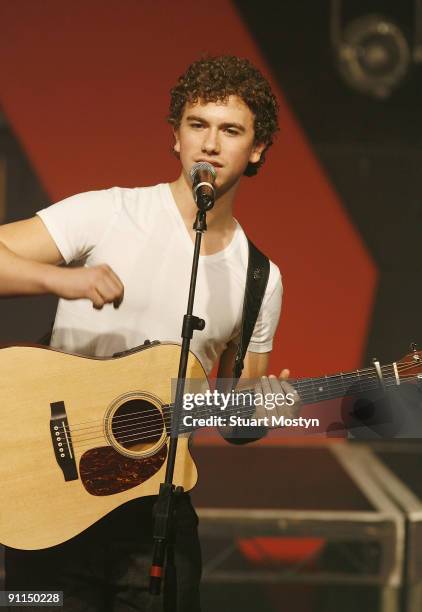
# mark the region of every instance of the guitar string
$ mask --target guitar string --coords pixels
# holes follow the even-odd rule
[[[157,429],[150,429],[143,427],[139,429],[133,427],[125,432],[121,433],[128,433],[129,431],[136,432],[128,436],[119,436],[118,440],[122,442],[130,440],[132,443],[144,441],[146,439],[160,437],[163,427],[161,426]],[[81,447],[80,442],[86,442],[90,440],[100,439],[104,439],[104,436],[80,439],[74,446],[79,448]],[[168,425],[171,424],[171,415],[162,416],[162,421],[169,429]],[[244,412],[244,407],[236,406],[234,413]],[[187,427],[183,426],[184,430],[196,429],[193,427]],[[140,434],[140,432],[143,432],[141,439],[136,440]],[[230,417],[230,410],[225,414]],[[209,416],[209,410],[204,415]],[[197,414],[194,418],[199,418]],[[252,408],[252,406],[248,406],[248,408]],[[145,435],[147,434],[154,434],[152,435]]]
[[[142,414],[138,414],[138,419],[132,419],[133,422],[131,426],[127,427],[112,427],[112,433],[122,441],[130,439],[133,437],[133,432],[149,434],[151,430],[147,427],[156,427],[159,420],[164,421],[166,425],[171,424],[171,415],[163,415],[157,409],[157,419],[153,419],[145,420]],[[249,405],[248,406],[233,404],[229,404],[226,408],[224,414],[221,410],[220,416],[231,416],[231,414],[241,414],[245,412],[245,408],[255,408],[255,406]],[[102,438],[104,436],[95,436],[96,432],[93,431],[85,434],[89,437],[82,437],[84,434],[77,436],[72,436],[72,439],[79,443]],[[195,419],[212,416],[212,406],[208,406],[206,410],[199,410],[195,411],[194,416]],[[98,428],[98,434],[102,429],[103,428]],[[130,434],[130,436],[124,436],[124,434]],[[153,431],[157,431],[155,428]],[[121,430],[116,432],[116,430]]]
[[[132,444],[143,444],[147,443],[152,439],[158,440],[161,436],[165,428],[162,427],[158,429],[152,430],[147,434],[142,435],[142,437],[139,437],[139,434],[134,435],[130,441],[126,440],[126,444],[129,442]],[[87,440],[82,443],[75,444],[74,449],[92,448],[92,443]],[[95,440],[102,440],[105,446],[112,446],[108,440],[104,437],[96,437]],[[178,435],[180,435],[184,433],[188,433],[195,430],[195,427],[190,428],[186,427],[183,431],[180,431]],[[171,433],[167,431],[165,435],[167,439]],[[119,443],[125,442],[125,440],[118,440]],[[345,425],[345,429],[347,429],[347,425]],[[98,446],[98,443],[95,445]]]
[[[117,441],[121,443],[124,441],[132,443],[132,444],[141,443],[148,439],[159,439],[161,435],[164,430],[164,427],[160,427],[157,429],[147,430],[148,435],[143,435],[142,438],[138,438],[139,434],[128,436],[121,438],[119,437]],[[171,419],[170,414],[167,418],[163,419],[167,430],[166,438],[170,435],[171,431]],[[74,446],[74,448],[88,448],[92,445],[83,445],[79,444]],[[185,427],[185,431],[179,432],[179,435],[191,431],[191,428]],[[103,439],[107,444],[107,440],[102,437],[95,437],[94,439]],[[89,440],[84,440],[85,442]]]
[[[328,394],[320,391],[316,392],[314,383],[310,389],[301,388],[297,381],[295,381],[300,397],[304,402],[313,403],[319,401],[323,401],[332,397],[332,393],[338,391],[341,387],[344,392],[344,384],[338,385],[327,385]],[[379,378],[375,376],[360,382],[358,393],[379,388]],[[138,411],[124,415],[113,417],[113,422],[122,423],[126,423],[138,419],[140,415]],[[77,436],[75,432],[84,430],[88,434],[87,430],[96,429],[103,429],[97,425],[86,427],[80,427],[83,423],[79,423],[67,429],[71,434]],[[151,415],[158,412],[158,408],[149,408],[143,410],[141,416],[144,420],[147,414]],[[391,377],[393,384],[389,385],[388,379],[383,382],[389,386],[395,386],[397,382]],[[401,366],[401,370],[413,367],[413,363],[408,366],[407,365]],[[243,393],[253,392],[253,390],[243,390]],[[91,420],[84,423],[97,423],[96,421]],[[242,390],[234,392],[236,397]],[[418,377],[406,377],[407,380]],[[368,387],[368,382],[372,384]],[[309,402],[310,398],[314,402]],[[371,383],[376,382],[375,386]],[[196,414],[200,413],[200,409]],[[127,418],[131,416],[135,418]]]
[[[124,441],[131,440],[133,436],[137,437],[141,431],[147,434],[154,432],[162,431],[162,426],[157,423],[152,423],[154,429],[149,429],[144,427],[138,428],[136,426],[126,430],[116,436],[119,442]],[[165,424],[166,428],[171,430],[172,419],[170,414],[161,416],[160,413],[160,419],[163,424]],[[235,414],[240,411],[240,412],[244,412],[245,406],[238,407],[237,405],[236,410],[228,411],[227,416],[230,414]],[[84,442],[101,438],[104,436],[99,437],[89,438],[80,438],[78,442],[82,441]],[[138,432],[137,434],[131,433],[132,434],[127,436],[121,435],[130,432],[134,432]],[[182,425],[180,426],[186,429],[191,429]],[[248,406],[248,408],[253,408],[252,406]],[[146,423],[139,422],[143,425]],[[206,416],[210,416],[208,412]],[[200,418],[196,416],[195,418]],[[150,424],[151,422],[147,423]]]
[[[318,401],[322,401],[327,398],[319,396],[317,401],[314,392],[306,398],[306,394],[302,393],[301,396],[304,401],[308,401],[308,403],[318,403]],[[149,422],[154,422],[146,420],[143,412],[142,414],[138,413],[133,414],[137,414],[137,418],[127,420],[133,421],[131,428],[139,424],[139,417],[143,423],[148,425]],[[208,406],[206,410],[201,412],[201,410],[197,408],[194,416],[199,419],[201,415],[209,416],[210,409],[213,406]],[[102,427],[97,426],[93,428],[82,428],[86,431],[81,436],[89,434],[88,430],[97,429],[98,431],[102,431]],[[73,436],[76,441],[78,439],[77,434],[73,435],[74,427],[71,428],[67,427],[67,431]],[[367,390],[374,390],[380,388],[378,384],[370,387],[367,385]],[[395,380],[391,378],[391,384],[386,380],[387,386],[396,386]],[[239,408],[238,402],[235,404],[228,404],[227,408],[231,408],[234,407]],[[161,414],[156,408],[155,410],[156,414],[161,418]],[[79,434],[79,439],[85,440],[89,438],[82,438]],[[125,427],[115,428],[116,429],[122,429]],[[128,432],[131,429],[127,429]]]
[[[146,441],[153,440],[158,441],[164,431],[164,427],[159,427],[161,428],[149,430],[147,433],[150,435],[143,435],[140,439],[138,434],[130,436],[124,439],[119,439],[118,442],[126,441],[127,443],[130,437],[129,443],[134,445],[137,444],[145,444]],[[79,450],[85,448],[92,448],[92,444],[82,444],[78,444],[73,446]],[[101,437],[97,437],[96,440],[102,439],[107,446],[113,446],[105,438]],[[185,431],[179,432],[179,436],[183,433],[188,433],[191,429],[186,426]],[[169,437],[170,433],[168,430],[165,435],[166,439]],[[193,426],[192,430],[196,429]],[[347,426],[344,427],[347,429]]]
[[[343,375],[335,375],[335,377],[341,376],[343,380],[333,383],[325,378],[291,380],[291,384],[296,387],[302,400],[309,391],[312,396],[316,394],[316,388],[320,387],[324,387],[324,382],[328,393],[326,399],[341,388],[344,390],[345,384],[349,384],[353,382],[359,384],[360,388],[359,391],[369,390],[369,388],[363,388],[364,384],[375,382],[379,386],[379,379],[377,375],[367,377],[363,380],[358,378],[353,381],[344,381],[344,376],[358,376],[354,373]],[[140,412],[134,412],[123,415],[117,415],[112,418],[116,421],[122,420],[126,423],[127,417],[136,416]],[[79,427],[96,421],[90,420],[78,423],[73,426],[73,430],[80,429],[87,429],[87,427]],[[242,393],[252,393],[255,389],[240,389],[234,391],[235,394]],[[400,365],[400,370],[410,369],[415,366],[413,363]],[[143,414],[154,413],[158,408],[147,408],[143,410]],[[391,368],[391,378],[395,369]],[[318,390],[318,398],[323,397]],[[384,365],[384,370],[388,367]],[[318,380],[320,384],[315,383]],[[307,385],[309,388],[304,387]]]
[[[340,374],[325,377],[306,379],[291,379],[291,384],[299,389],[301,398],[303,398],[305,393],[309,391],[314,395],[316,386],[323,387],[326,383],[327,389],[330,393],[327,397],[333,392],[337,392],[340,388],[345,386],[344,380],[346,376],[355,377],[354,382],[360,385],[362,391],[367,390],[362,388],[363,383],[375,381],[379,385],[379,378],[377,374],[367,377],[363,380],[359,377],[356,372]],[[414,366],[414,362],[399,365],[399,370],[412,369]],[[126,418],[140,413],[134,412],[123,415],[113,417],[114,420],[126,419]],[[77,423],[72,427],[82,429],[81,425],[96,422],[92,420]],[[237,389],[234,393],[251,393],[255,389]],[[395,374],[393,366],[383,366],[383,370],[391,369],[391,377]],[[149,412],[154,413],[157,409],[155,408],[147,408],[143,410],[143,414]],[[338,377],[342,377],[341,381],[332,383],[330,379]],[[311,389],[305,389],[306,384]],[[319,386],[315,381],[320,381]],[[383,374],[388,375],[387,370]],[[352,383],[346,379],[346,383]],[[359,369],[359,373],[364,371]]]
[[[132,439],[134,435],[134,432],[138,432],[135,436],[147,434],[153,431],[158,431],[155,429],[152,430],[148,428],[152,426],[157,427],[157,422],[147,421],[140,416],[142,418],[136,420],[129,428],[124,429],[116,434],[114,427],[113,430],[113,434],[119,437],[121,441]],[[226,413],[219,416],[231,416],[232,413],[240,415],[245,412],[245,408],[254,408],[251,405],[247,406],[229,405]],[[85,434],[85,437],[81,436],[77,437],[73,436],[75,444],[82,442],[93,441],[93,440],[103,438],[103,434],[98,438],[95,431],[89,433]],[[211,409],[209,406],[207,411],[197,411],[195,414],[195,418],[197,418],[213,416]],[[163,418],[157,410],[157,417],[156,421],[159,419],[167,425],[171,422],[171,415],[164,415]],[[124,434],[128,434],[132,434],[128,436],[124,436]],[[99,434],[100,429],[98,431]]]
[[[148,432],[148,426],[155,425],[155,422],[159,419],[168,418],[165,414],[162,418],[160,410],[156,409],[155,414],[156,418],[151,418],[149,415],[146,419],[144,413],[135,413],[138,415],[132,419],[128,419],[124,422],[131,422],[131,425],[115,426],[112,429],[113,433],[116,432],[120,436],[125,433],[136,430],[139,424],[143,425],[143,429]],[[83,432],[78,434],[74,434],[74,427],[70,428],[68,426],[67,430],[72,435],[72,439],[76,441],[94,440],[96,438],[88,437],[82,437],[95,435],[97,429],[98,433],[103,430],[103,427],[97,424],[95,427],[85,428]],[[197,407],[194,413],[195,418],[199,418],[209,416],[212,409],[217,407],[208,406],[203,409]],[[241,410],[244,406],[237,404],[231,404],[229,403],[225,409],[227,412],[231,409]],[[314,395],[310,395],[307,399],[314,400],[313,403],[324,400],[320,397],[316,402]],[[370,387],[366,390],[374,390],[379,388],[378,384]],[[302,393],[302,399],[306,401],[306,399]]]
[[[155,428],[148,430],[148,426],[151,426],[151,422],[149,422],[147,428],[142,421],[137,423],[137,425],[141,424],[141,427],[133,426],[131,428],[127,429],[116,436],[119,443],[130,441],[135,442],[139,442],[150,437],[146,434],[152,434],[157,435],[157,433],[161,434],[163,427],[158,425],[158,423],[154,424]],[[229,417],[234,414],[241,415],[245,413],[245,408],[253,409],[255,406],[234,406],[232,405],[228,411],[221,416]],[[162,421],[166,426],[167,429],[171,429],[171,415],[164,415]],[[182,423],[180,426],[182,430],[179,434],[196,428],[192,426],[186,426]],[[85,442],[101,438],[93,438],[88,438],[80,439],[79,442]],[[213,416],[210,410],[205,413],[198,413],[203,416]],[[200,418],[196,413],[194,418]],[[136,439],[141,435],[142,439]],[[124,434],[128,434],[130,431],[130,435],[121,435]]]

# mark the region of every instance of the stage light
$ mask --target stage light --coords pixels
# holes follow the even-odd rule
[[[412,61],[416,64],[422,62],[422,0],[414,0],[414,13],[412,23],[407,24],[406,29],[408,36],[403,32],[403,28],[390,18],[379,14],[368,14],[356,17],[344,23],[342,19],[344,0],[331,0],[330,24],[331,34],[331,41],[340,75],[347,84],[356,90],[379,99],[385,99],[398,87],[408,73]]]
[[[380,15],[366,15],[349,22],[344,29],[341,43],[337,51],[338,64],[342,76],[351,87],[379,98],[385,98],[389,96],[394,88],[398,86],[407,73],[411,58],[411,54],[408,42],[400,28],[392,21]]]

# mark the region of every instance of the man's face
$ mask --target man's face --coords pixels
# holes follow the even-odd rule
[[[212,164],[215,168],[217,176],[216,181],[217,195],[221,196],[236,183],[243,174],[248,162],[257,163],[265,146],[261,144],[254,144],[254,115],[242,99],[236,96],[230,96],[226,102],[213,102],[205,103],[201,100],[194,104],[186,104],[179,128],[175,132],[175,151],[179,154],[185,176],[188,177],[192,166],[198,161],[206,161]]]

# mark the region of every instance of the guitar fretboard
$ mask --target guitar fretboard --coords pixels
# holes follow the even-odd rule
[[[385,366],[378,365],[349,372],[310,378],[292,379],[288,381],[297,391],[303,404],[311,404],[329,400],[397,386],[403,382],[412,382],[422,379],[422,374],[414,374],[414,368],[420,369],[420,358],[416,355],[413,361],[410,356],[408,362],[393,363]],[[247,401],[240,401],[236,396],[236,401],[229,403],[223,413],[220,406],[196,406],[192,412],[195,418],[202,418],[234,415],[249,418],[255,413],[255,407],[250,399],[254,397],[254,389],[241,389],[241,394]],[[180,432],[191,431],[195,428],[180,425]]]

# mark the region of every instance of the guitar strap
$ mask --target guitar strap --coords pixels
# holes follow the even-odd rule
[[[235,382],[240,378],[244,365],[244,359],[258,316],[261,307],[269,277],[270,265],[268,258],[248,239],[249,254],[245,290],[240,337],[233,369],[233,378]]]

